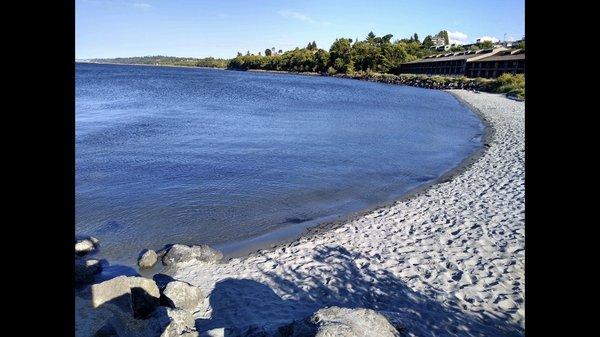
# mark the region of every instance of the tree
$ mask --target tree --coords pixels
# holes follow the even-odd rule
[[[430,35],[427,35],[424,39],[422,44],[423,48],[429,49],[429,48],[433,47],[433,43],[432,38]]]
[[[392,34],[388,34],[386,35],[381,38],[381,42],[379,42],[384,44],[386,43],[390,43],[390,41],[393,36]]]
[[[315,70],[319,72],[324,72],[328,69],[330,56],[328,52],[322,49],[318,49],[314,56],[315,58],[316,68]]]
[[[371,31],[368,35],[367,37],[367,41],[370,42],[371,42],[375,39],[376,35]]]
[[[481,42],[480,41],[479,47],[483,49],[489,49],[493,48],[493,42],[489,40],[485,40]]]
[[[417,34],[418,33],[414,33],[413,37],[413,41],[418,42],[419,42],[419,38]]]
[[[444,43],[447,45],[449,44],[449,40],[448,33],[446,30],[441,30],[436,36],[445,38],[444,39]]]
[[[278,54],[282,54],[284,52],[280,49],[278,52]]]
[[[339,72],[346,72],[346,66],[350,63],[351,59],[351,54],[352,46],[351,44],[352,40],[345,38],[341,38],[335,40],[331,47],[329,52],[330,56],[330,61],[335,69]]]
[[[253,69],[278,70],[301,72],[318,72],[332,74],[339,73],[352,74],[356,71],[364,73],[373,72],[399,74],[401,64],[421,58],[431,53],[427,47],[432,45],[432,37],[427,35],[422,44],[418,42],[418,37],[415,33],[407,39],[403,39],[392,42],[393,35],[389,34],[379,37],[371,31],[364,40],[341,38],[336,39],[328,51],[318,48],[315,41],[309,42],[305,48],[297,48],[284,52],[280,49],[278,54],[275,53],[275,48],[265,49],[264,56],[261,51],[256,55],[248,52],[244,55],[238,52],[236,57],[228,61],[222,60],[205,60],[202,64],[226,64],[227,68],[244,70]],[[155,63],[162,62],[165,57],[158,57]],[[188,62],[187,59],[180,62]]]

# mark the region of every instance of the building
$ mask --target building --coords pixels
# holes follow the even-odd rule
[[[509,73],[516,74],[525,72],[525,51],[521,49],[512,50],[505,48],[492,49],[473,51],[466,51],[433,55],[401,65],[401,73],[460,76],[493,78],[505,73]]]
[[[437,36],[432,37],[431,39],[433,46],[433,48],[437,48],[441,46],[443,47],[445,45],[445,41],[444,37],[435,35]]]

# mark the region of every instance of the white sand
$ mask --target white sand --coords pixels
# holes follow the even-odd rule
[[[410,336],[503,336],[524,334],[524,264],[525,260],[524,191],[524,103],[510,100],[500,95],[453,90],[454,94],[478,109],[494,130],[489,149],[470,167],[447,182],[436,185],[411,198],[377,210],[345,223],[339,228],[302,238],[290,244],[218,265],[197,263],[181,266],[173,277],[199,286],[208,297],[200,311],[195,314],[200,331],[223,327],[242,328],[253,325],[269,330],[284,322],[302,318],[325,306],[362,307],[374,309],[388,316]]]

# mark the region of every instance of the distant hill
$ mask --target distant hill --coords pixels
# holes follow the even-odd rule
[[[227,59],[219,59],[211,57],[205,58],[174,57],[169,56],[145,56],[141,57],[110,58],[101,58],[85,60],[86,62],[102,63],[131,64],[150,65],[179,66],[200,67],[226,68],[228,61]]]

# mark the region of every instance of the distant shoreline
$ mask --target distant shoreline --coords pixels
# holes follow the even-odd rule
[[[94,64],[115,65],[136,66],[161,67],[182,68],[190,68],[209,69],[224,70],[228,70],[225,68],[211,67],[193,66],[171,65],[163,65],[147,64],[127,63],[95,62],[87,62],[75,61],[76,64]]]

